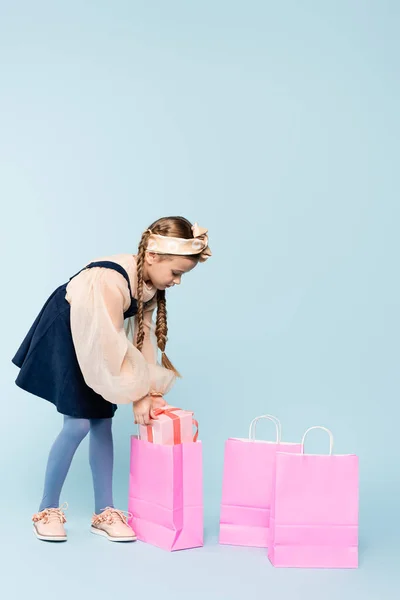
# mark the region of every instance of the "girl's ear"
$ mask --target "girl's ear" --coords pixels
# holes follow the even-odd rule
[[[157,254],[153,252],[150,252],[146,251],[145,255],[145,259],[146,263],[151,265],[157,262],[158,258]]]

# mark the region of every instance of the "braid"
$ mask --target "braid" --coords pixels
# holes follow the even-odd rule
[[[137,262],[137,301],[138,307],[137,318],[138,328],[136,342],[137,348],[141,351],[143,346],[144,338],[144,326],[143,293],[143,270],[145,254],[148,240],[151,235],[149,229],[143,233],[138,249]]]
[[[165,353],[165,349],[167,340],[167,335],[168,331],[167,320],[166,299],[165,290],[157,290],[157,306],[156,329],[157,344],[162,353],[162,365],[166,368],[173,371],[178,377],[182,377],[180,374],[175,368]]]
[[[137,261],[137,302],[138,306],[137,319],[137,325],[136,346],[140,352],[142,351],[145,334],[144,329],[144,313],[143,290],[143,271],[145,255],[148,241],[151,234],[150,230],[146,230],[143,234],[138,248]],[[157,344],[162,353],[162,365],[166,368],[173,371],[177,377],[181,377],[180,373],[178,372],[165,354],[165,350],[167,339],[167,316],[165,290],[157,290],[157,306],[156,329]]]

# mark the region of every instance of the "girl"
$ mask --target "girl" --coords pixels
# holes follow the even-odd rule
[[[170,390],[179,374],[165,354],[167,336],[166,289],[179,284],[183,275],[211,255],[206,230],[182,217],[166,217],[156,221],[142,234],[137,255],[123,254],[99,259],[91,263],[52,293],[40,312],[12,361],[21,369],[15,382],[19,387],[53,403],[64,420],[62,429],[51,448],[46,469],[43,496],[37,513],[33,514],[33,531],[40,540],[63,541],[67,539],[64,527],[66,503],[59,507],[59,497],[76,449],[90,430],[89,459],[93,479],[95,510],[92,519],[91,531],[113,541],[134,541],[136,537],[123,512],[114,507],[112,492],[113,451],[112,420],[118,404],[132,403],[136,424],[148,424],[155,407],[166,403],[161,397]],[[158,307],[154,336],[152,313]],[[162,351],[161,366],[157,361],[157,347]],[[125,318],[128,326],[124,328]]]

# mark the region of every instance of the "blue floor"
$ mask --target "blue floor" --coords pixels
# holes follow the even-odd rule
[[[97,599],[121,597],[125,600],[132,598],[189,599],[231,600],[254,598],[344,600],[394,600],[400,598],[400,580],[398,566],[400,555],[394,529],[380,530],[377,518],[360,537],[360,568],[356,570],[318,570],[274,569],[270,564],[263,549],[218,546],[216,516],[206,520],[211,524],[206,530],[204,548],[174,553],[168,553],[142,543],[117,544],[89,533],[90,515],[68,515],[67,529],[69,538],[66,543],[54,544],[37,540],[31,529],[31,506],[18,507],[19,514],[11,521],[3,523],[1,577],[2,599],[27,598],[78,600],[89,596]]]

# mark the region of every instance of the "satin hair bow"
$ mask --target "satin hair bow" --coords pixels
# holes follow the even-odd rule
[[[212,253],[208,245],[208,239],[207,232],[208,234],[208,229],[200,227],[197,222],[192,226],[193,237],[198,239],[203,242],[205,247],[199,256],[199,262],[205,262],[212,254]]]

